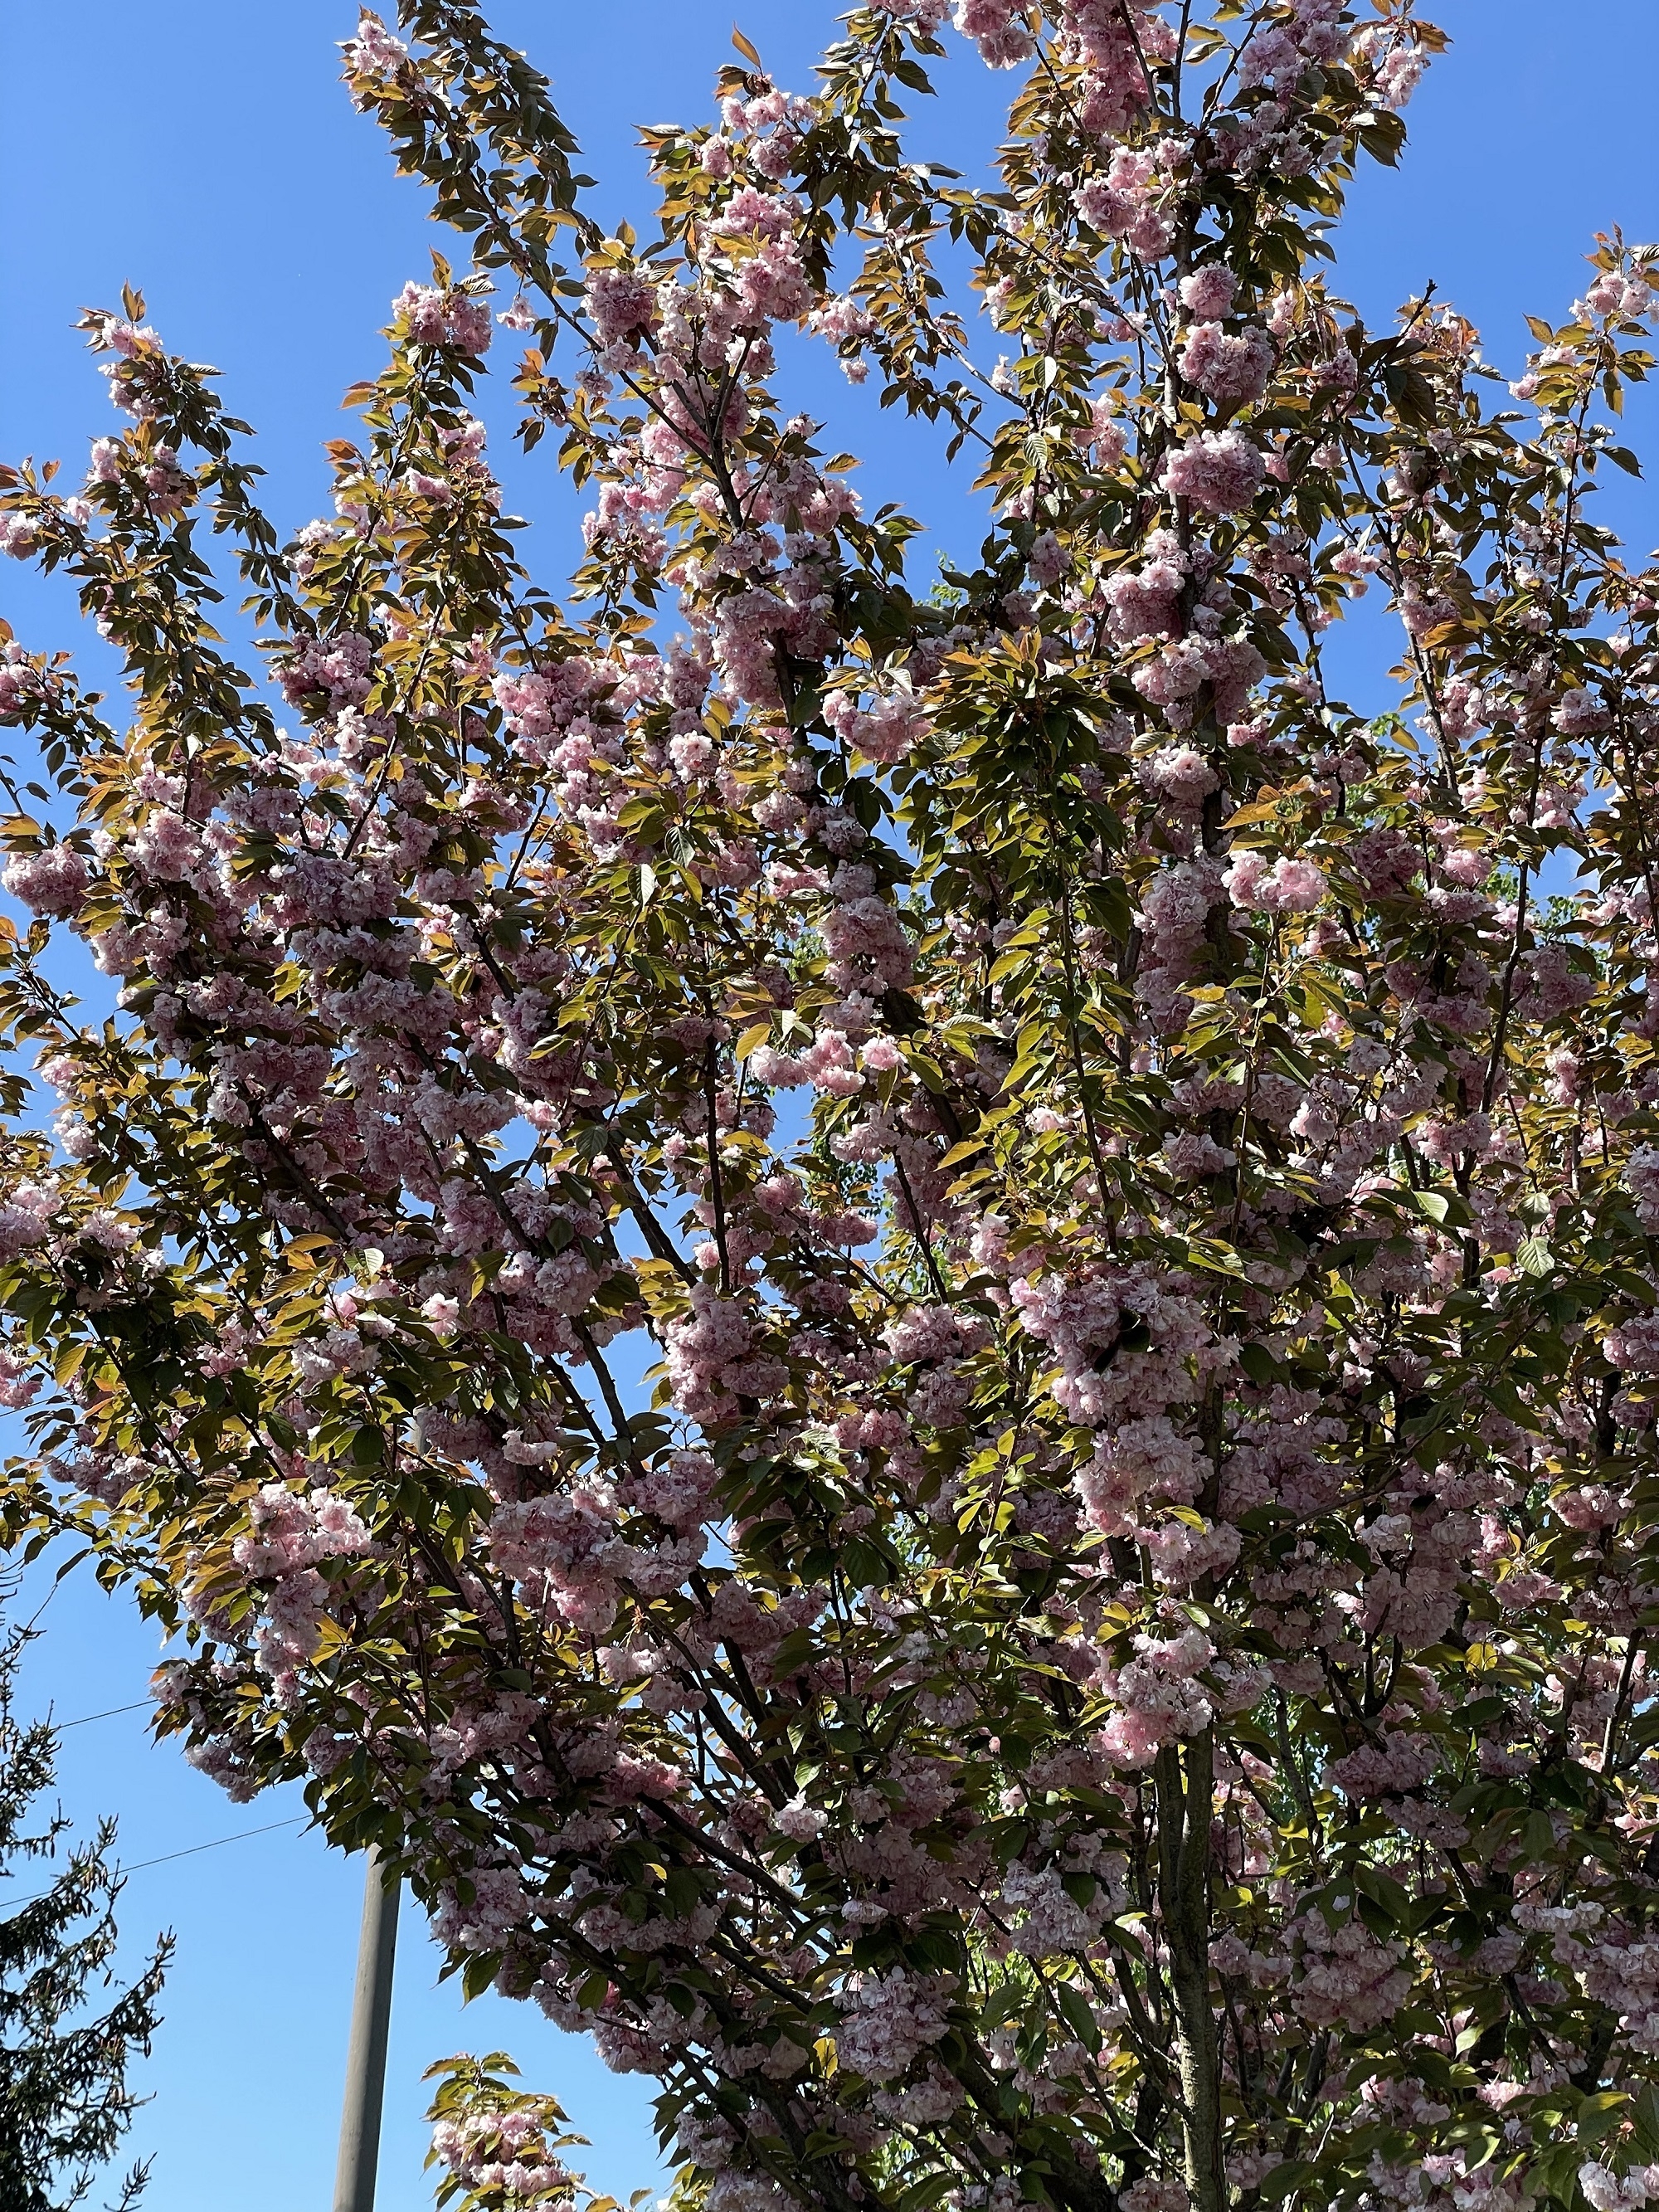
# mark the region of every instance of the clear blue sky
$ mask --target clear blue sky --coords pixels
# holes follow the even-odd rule
[[[8,93],[0,163],[0,458],[62,456],[72,473],[110,410],[70,325],[80,307],[114,304],[123,281],[139,283],[168,343],[222,369],[232,410],[258,426],[271,510],[285,531],[318,512],[325,495],[321,441],[338,430],[338,392],[377,366],[386,302],[443,240],[337,81],[332,46],[356,21],[346,0],[24,0],[0,14],[0,78]],[[1401,173],[1365,175],[1341,241],[1343,290],[1376,320],[1430,277],[1485,330],[1489,357],[1513,369],[1525,349],[1524,310],[1559,315],[1580,288],[1591,233],[1618,222],[1634,238],[1659,236],[1659,4],[1650,0],[1441,0],[1434,13],[1456,40],[1410,110],[1413,144]],[[155,2212],[296,2212],[330,2203],[338,2094],[360,1896],[360,1872],[295,1828],[136,1873],[123,1906],[133,1942],[168,1924],[180,1941],[136,2147],[156,2153]],[[499,0],[495,20],[551,75],[611,218],[643,213],[633,125],[703,114],[714,68],[727,56],[732,0]],[[413,2212],[427,2203],[421,2069],[456,2048],[513,2047],[530,2079],[556,2090],[594,2142],[590,2173],[617,2195],[658,2180],[644,2083],[617,2076],[525,2008],[487,1999],[465,2014],[417,1924],[404,1916],[380,2212]],[[78,1818],[117,1812],[128,1863],[252,1829],[297,1809],[280,1799],[240,1808],[143,1736],[142,1712],[74,1729],[64,1740],[63,1800]],[[28,1704],[71,1718],[142,1696],[155,1642],[126,1607],[76,1574],[53,1597],[26,1676]],[[879,413],[817,352],[791,364],[797,403],[833,416],[835,439],[864,455],[866,501],[904,500],[955,550],[977,538],[972,506],[943,481],[932,434]],[[959,47],[918,148],[976,172],[1008,82],[984,74]],[[737,15],[782,82],[803,89],[835,10],[816,0],[738,0]],[[574,522],[545,452],[515,465],[503,434],[495,446],[545,581],[557,585]],[[77,647],[84,666],[107,676],[64,591],[5,563],[0,610],[32,646]],[[1607,514],[1646,550],[1659,536],[1647,487],[1620,488]],[[1659,459],[1653,405],[1637,405],[1633,441]]]

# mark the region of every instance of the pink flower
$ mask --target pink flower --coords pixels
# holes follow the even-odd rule
[[[1113,471],[1121,463],[1127,450],[1127,440],[1121,425],[1114,418],[1109,401],[1100,399],[1091,403],[1089,439],[1094,448],[1097,465],[1104,471]]]
[[[393,315],[404,322],[411,342],[429,346],[448,346],[476,356],[488,350],[493,331],[487,302],[458,288],[447,290],[419,286],[410,282],[392,302]]]
[[[1611,715],[1596,696],[1584,688],[1566,692],[1552,717],[1553,726],[1561,734],[1574,737],[1601,733],[1611,726]]]
[[[326,706],[334,710],[362,704],[372,689],[373,642],[367,635],[343,630],[327,638],[307,639],[289,657],[277,664],[276,673],[286,699],[294,706]]]
[[[33,1374],[10,1352],[0,1349],[0,1408],[11,1411],[21,1410],[30,1403],[40,1391],[41,1378]]]
[[[1188,380],[1219,405],[1236,406],[1259,399],[1266,391],[1275,362],[1275,349],[1266,332],[1255,328],[1237,336],[1228,336],[1218,322],[1195,324],[1189,331],[1179,361],[1182,372]]]
[[[86,861],[74,848],[59,842],[33,852],[13,854],[3,870],[4,888],[34,913],[69,919],[77,913],[83,902],[88,878]]]
[[[839,2063],[875,2082],[900,2079],[923,2050],[942,2039],[948,2029],[948,2004],[955,1978],[948,1975],[918,1976],[900,1966],[885,1972],[854,1977],[836,2037]]]
[[[1200,1733],[1212,1719],[1214,1708],[1196,1677],[1216,1655],[1203,1632],[1192,1627],[1167,1640],[1139,1633],[1133,1639],[1137,1656],[1121,1669],[1106,1669],[1102,1687],[1120,1705],[1098,1734],[1099,1747],[1115,1765],[1133,1771],[1152,1765],[1163,1745]]]
[[[671,738],[669,748],[670,757],[678,774],[689,781],[712,775],[719,765],[719,750],[714,740],[701,732],[692,732]]]
[[[913,23],[922,33],[934,33],[943,21],[949,9],[950,0],[874,0],[875,12],[896,20]]]
[[[1190,2212],[1190,2196],[1184,2185],[1175,2179],[1163,2180],[1147,2177],[1136,2183],[1121,2195],[1118,2201],[1121,2212]]]
[[[366,9],[362,15],[356,37],[343,45],[347,73],[382,77],[393,75],[408,57],[409,48],[387,30],[379,17]]]
[[[1659,1147],[1644,1144],[1635,1147],[1625,1166],[1625,1182],[1638,1202],[1638,1216],[1645,1228],[1659,1229]]]
[[[1217,322],[1231,312],[1237,289],[1237,280],[1232,271],[1221,264],[1207,264],[1182,280],[1179,289],[1182,301],[1199,322]]]
[[[1301,1976],[1292,1986],[1291,2002],[1299,2016],[1316,2027],[1342,2026],[1361,2035],[1391,2018],[1409,1995],[1413,1977],[1405,1965],[1405,1947],[1397,1941],[1379,1942],[1357,1917],[1332,1929],[1319,1912],[1306,1912],[1294,1924],[1304,1946]]]
[[[1247,850],[1235,856],[1224,878],[1235,907],[1274,914],[1293,914],[1311,911],[1325,896],[1329,885],[1324,873],[1309,860],[1286,856],[1269,865],[1260,853]]]
[[[879,764],[890,765],[902,759],[927,735],[932,723],[926,708],[909,690],[900,684],[889,692],[875,696],[867,709],[858,708],[854,694],[836,690],[827,695],[823,709],[824,720],[846,744]]]
[[[1121,239],[1140,259],[1155,261],[1168,250],[1174,234],[1172,227],[1160,204],[1164,186],[1153,153],[1142,149],[1120,147],[1114,155],[1105,176],[1089,180],[1077,192],[1077,204],[1083,219],[1104,237]]]
[[[1370,64],[1375,90],[1386,106],[1397,110],[1407,105],[1424,72],[1427,60],[1423,52],[1395,26],[1376,26],[1363,31],[1352,40],[1354,58]]]
[[[658,313],[658,289],[650,280],[630,269],[621,267],[595,270],[590,274],[583,304],[594,325],[600,345],[606,347],[623,340],[630,340],[655,326]]]
[[[1195,747],[1183,744],[1166,747],[1140,763],[1140,775],[1152,790],[1185,811],[1199,809],[1205,798],[1219,788],[1221,780],[1211,764]]]
[[[23,1251],[46,1242],[51,1220],[60,1203],[55,1192],[40,1185],[27,1182],[16,1186],[0,1200],[0,1260],[11,1260]]]
[[[1109,1537],[1130,1535],[1142,1516],[1143,1501],[1152,1498],[1164,1503],[1188,1504],[1199,1495],[1204,1483],[1201,1456],[1193,1441],[1179,1433],[1165,1414],[1120,1422],[1097,1437],[1091,1462],[1076,1479],[1076,1486],[1087,1522]]]
[[[1164,464],[1162,483],[1171,496],[1188,499],[1206,512],[1218,514],[1237,512],[1250,505],[1262,484],[1265,471],[1262,453],[1237,429],[1201,432],[1170,453]]]
[[[1275,25],[1256,27],[1243,48],[1238,70],[1241,84],[1251,88],[1272,79],[1297,75],[1304,65],[1302,54],[1288,27]]]
[[[1414,1741],[1402,1733],[1384,1734],[1377,1745],[1366,1744],[1333,1763],[1328,1771],[1329,1780],[1350,1799],[1364,1801],[1385,1796],[1418,1791],[1438,1767],[1438,1755],[1431,1742]]]
[[[793,1841],[805,1843],[813,1841],[823,1833],[828,1824],[828,1817],[824,1813],[810,1807],[803,1796],[798,1796],[783,1806],[774,1816],[773,1825],[778,1832]]]
[[[741,264],[736,289],[746,321],[759,323],[774,321],[797,322],[806,315],[812,303],[812,290],[793,239],[772,240]]]
[[[976,42],[981,58],[992,68],[1009,69],[1030,58],[1036,50],[1025,21],[1026,10],[1020,0],[954,0],[953,18],[957,29]]]
[[[1237,1154],[1215,1142],[1208,1134],[1194,1130],[1173,1134],[1165,1139],[1161,1151],[1172,1175],[1179,1181],[1194,1181],[1223,1173],[1236,1164]]]
[[[842,1031],[827,1027],[820,1030],[807,1049],[799,1057],[799,1065],[813,1088],[830,1096],[855,1097],[863,1088],[863,1079],[857,1067],[848,1040]]]
[[[1145,541],[1143,564],[1137,569],[1117,570],[1103,587],[1111,635],[1117,642],[1127,644],[1141,637],[1170,635],[1179,620],[1179,599],[1187,572],[1185,558],[1173,532],[1158,529]]]
[[[51,700],[61,689],[58,678],[35,665],[23,647],[15,639],[0,647],[0,723],[20,720],[28,709]]]
[[[1592,2212],[1642,2212],[1659,2197],[1659,2163],[1630,2169],[1621,2182],[1608,2168],[1588,2160],[1578,2168],[1578,2185]]]

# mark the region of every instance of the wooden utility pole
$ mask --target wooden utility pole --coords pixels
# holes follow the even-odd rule
[[[333,2212],[374,2212],[383,2103],[400,1886],[399,1878],[385,1879],[380,1854],[372,1845],[368,1851],[364,1899],[348,2057]]]

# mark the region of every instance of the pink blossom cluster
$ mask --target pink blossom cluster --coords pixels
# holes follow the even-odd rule
[[[851,383],[860,384],[867,380],[869,366],[862,350],[865,342],[876,335],[878,326],[875,317],[850,295],[834,297],[813,308],[807,320],[810,330],[836,344],[844,373]],[[942,16],[945,0],[938,0],[939,12]]]
[[[306,1495],[274,1482],[264,1485],[250,1502],[251,1533],[235,1539],[230,1549],[236,1565],[250,1580],[270,1584],[260,1601],[264,1617],[256,1639],[263,1666],[278,1680],[316,1654],[328,1609],[328,1584],[315,1569],[323,1561],[362,1558],[374,1549],[369,1533],[350,1502],[319,1486]]]
[[[0,1260],[9,1261],[46,1241],[60,1205],[59,1194],[49,1183],[22,1182],[13,1186],[0,1200]]]
[[[1236,854],[1224,876],[1227,890],[1236,908],[1275,915],[1294,915],[1310,912],[1318,906],[1330,888],[1325,873],[1305,857],[1285,855],[1269,862],[1261,853],[1249,848]]]
[[[456,2181],[482,2197],[497,2192],[501,2202],[515,2207],[527,2204],[562,2205],[569,2202],[574,2180],[568,2168],[546,2148],[546,2136],[557,2124],[556,2119],[523,2109],[439,2122],[432,2131],[432,2155]]]
[[[908,687],[901,683],[873,696],[868,708],[860,708],[852,694],[834,692],[825,700],[824,720],[844,742],[878,765],[890,766],[901,760],[926,737],[930,725],[925,707]]]
[[[1222,868],[1207,856],[1201,859],[1176,860],[1158,870],[1141,893],[1142,954],[1135,977],[1135,990],[1160,1034],[1178,1035],[1184,1025],[1191,1002],[1182,988],[1194,978],[1206,941],[1206,927],[1210,909],[1225,896]]]
[[[1250,506],[1264,481],[1265,465],[1261,451],[1239,430],[1201,431],[1174,449],[1164,463],[1162,484],[1171,497],[1186,500],[1206,514],[1216,515],[1233,514]]]
[[[0,725],[30,719],[57,702],[62,693],[62,684],[51,672],[39,666],[17,641],[12,639],[0,645]]]
[[[277,665],[276,675],[285,697],[293,706],[323,705],[334,712],[362,704],[371,690],[374,645],[368,636],[357,633],[342,633],[328,638],[307,639],[297,650]]]
[[[1160,1638],[1143,1633],[1133,1638],[1135,1656],[1121,1667],[1105,1669],[1101,1684],[1115,1707],[1097,1737],[1101,1749],[1115,1765],[1132,1771],[1150,1766],[1164,1745],[1200,1734],[1213,1719],[1215,1706],[1200,1678],[1216,1652],[1203,1632],[1190,1627],[1172,1637]]]
[[[1267,664],[1258,648],[1248,640],[1200,629],[1164,643],[1156,655],[1138,664],[1133,675],[1136,690],[1151,704],[1162,708],[1170,727],[1188,727],[1193,710],[1190,703],[1208,685],[1216,719],[1229,724],[1244,711],[1250,691],[1267,672]],[[1148,762],[1141,770],[1155,788],[1170,776],[1190,789],[1214,771],[1206,767],[1176,769],[1170,763],[1196,758],[1191,747],[1176,747],[1152,757],[1164,763],[1163,770]],[[1172,788],[1164,794],[1184,803]],[[1199,791],[1196,804],[1208,793]]]
[[[27,1363],[8,1350],[0,1349],[0,1407],[9,1411],[19,1411],[29,1405],[38,1395],[41,1385],[41,1376],[31,1371]]]
[[[1179,624],[1181,595],[1189,570],[1187,557],[1174,532],[1161,530],[1152,532],[1144,543],[1140,566],[1116,570],[1102,588],[1112,637],[1123,645],[1147,636],[1160,637],[1174,635]]]
[[[284,1575],[325,1559],[358,1556],[370,1548],[371,1539],[357,1512],[348,1501],[324,1488],[316,1488],[307,1497],[274,1482],[264,1485],[251,1503],[252,1534],[236,1540],[232,1556],[248,1576],[258,1578]]]
[[[953,0],[952,19],[957,30],[975,41],[982,61],[994,69],[1010,69],[1031,58],[1036,48],[1026,20],[1026,11],[1018,0]]]
[[[409,58],[409,48],[386,28],[380,16],[366,9],[362,12],[356,36],[343,46],[347,74],[380,77],[392,76]]]
[[[658,288],[649,278],[624,265],[596,269],[590,273],[583,302],[601,347],[608,349],[622,342],[632,345],[641,336],[651,331],[658,319]]]
[[[1077,206],[1084,220],[1107,239],[1121,240],[1139,260],[1158,261],[1169,249],[1174,233],[1167,210],[1169,181],[1160,165],[1160,149],[1120,147],[1113,155],[1103,176],[1088,181],[1077,192]]]
[[[1242,47],[1239,61],[1240,82],[1247,88],[1267,83],[1281,89],[1310,66],[1323,66],[1340,58],[1350,44],[1351,32],[1338,0],[1294,0],[1288,17],[1255,24]]]
[[[1138,2180],[1121,2194],[1119,2203],[1122,2212],[1190,2212],[1191,2198],[1185,2184],[1175,2179],[1159,2179],[1149,2176]]]
[[[1133,1534],[1144,1516],[1145,1502],[1152,1499],[1189,1505],[1201,1492],[1204,1477],[1201,1460],[1194,1441],[1175,1427],[1166,1413],[1124,1421],[1097,1438],[1091,1462],[1078,1474],[1077,1486],[1086,1520],[1105,1535],[1120,1537]]]
[[[1275,349],[1272,340],[1263,330],[1251,328],[1236,335],[1227,334],[1218,322],[1199,322],[1190,326],[1179,359],[1182,376],[1219,407],[1230,410],[1260,399],[1266,391],[1274,367]]]
[[[1317,1911],[1301,1914],[1290,1930],[1297,1948],[1299,1971],[1292,1989],[1292,2002],[1300,2016],[1317,2027],[1341,2025],[1356,2034],[1364,2034],[1392,2018],[1409,1996],[1413,1979],[1403,1943],[1376,1938],[1358,1917],[1333,1923]]]
[[[1352,52],[1369,70],[1379,99],[1389,108],[1403,109],[1420,81],[1426,62],[1422,49],[1395,25],[1376,25],[1360,31],[1352,41]]]
[[[66,842],[44,846],[33,852],[14,854],[0,876],[6,890],[34,914],[70,918],[79,912],[85,897],[90,874],[82,854]]]
[[[1147,65],[1170,59],[1171,26],[1141,0],[1063,0],[1058,17],[1064,46],[1083,64],[1078,108],[1084,130],[1102,138],[1123,136],[1148,102]]]
[[[872,2081],[886,2083],[903,2076],[922,2051],[942,2039],[949,2024],[949,2005],[954,1977],[918,1976],[896,1966],[886,1972],[854,1978],[849,1984],[836,2034],[840,2063]]]
[[[480,356],[488,350],[492,332],[489,307],[483,299],[464,289],[422,287],[410,281],[392,302],[392,313],[407,328],[410,339],[419,345],[448,347],[467,355]]]
[[[896,21],[912,24],[922,33],[932,33],[940,27],[949,11],[951,0],[876,0],[877,11]]]
[[[757,1345],[757,1332],[749,1308],[736,1299],[723,1298],[709,1287],[700,1284],[691,1292],[690,1312],[669,1330],[665,1364],[677,1405],[691,1419],[708,1428],[738,1417],[742,1398],[764,1399],[781,1389],[787,1373],[781,1362]]]
[[[1577,2181],[1586,2203],[1595,2212],[1638,2212],[1659,2198],[1659,2163],[1633,2166],[1620,2176],[1595,2160],[1587,2160],[1578,2168]]]

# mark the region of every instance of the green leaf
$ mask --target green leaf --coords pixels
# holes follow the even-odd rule
[[[1093,2057],[1097,2056],[1102,2046],[1102,2033],[1097,2021],[1084,1994],[1074,1983],[1062,1983],[1055,1988],[1054,1994],[1058,2008],[1079,2043]]]
[[[1247,1342],[1240,1348],[1240,1362],[1251,1380],[1265,1387],[1280,1379],[1284,1370],[1262,1345]]]
[[[1209,1272],[1242,1279],[1246,1274],[1243,1261],[1236,1249],[1216,1239],[1200,1237],[1191,1240],[1186,1249],[1186,1257],[1189,1264]]]

